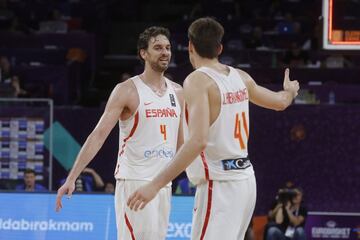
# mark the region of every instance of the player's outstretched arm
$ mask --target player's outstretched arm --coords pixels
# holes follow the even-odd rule
[[[198,72],[194,72],[188,76],[184,83],[184,96],[188,113],[188,114],[185,113],[188,117],[189,137],[176,154],[172,162],[149,183],[136,190],[129,198],[126,204],[133,210],[143,209],[149,201],[150,201],[155,197],[159,190],[176,177],[190,165],[206,146],[208,138],[208,134],[210,126],[210,116],[208,92],[208,86],[209,82],[205,74]]]
[[[56,200],[56,211],[58,211],[62,208],[62,204],[61,200],[63,195],[67,194],[70,198],[75,188],[75,182],[78,177],[83,170],[89,163],[92,160],[103,144],[110,132],[117,122],[124,107],[126,102],[126,96],[128,96],[129,87],[124,83],[119,84],[115,87],[110,96],[106,106],[104,112],[101,117],[96,126],[87,139],[82,147],[70,172],[65,182],[58,190]]]
[[[284,89],[283,91],[275,92],[263,87],[257,85],[255,81],[251,77],[251,76],[244,72],[239,70],[239,73],[242,77],[247,87],[249,94],[250,101],[255,104],[262,107],[279,111],[285,110],[292,103],[293,99],[297,96],[299,88],[299,84],[297,80],[291,81],[289,77],[289,69],[286,69],[284,75],[283,87]]]

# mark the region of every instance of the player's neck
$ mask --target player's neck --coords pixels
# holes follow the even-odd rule
[[[144,83],[155,87],[157,88],[161,88],[165,83],[164,72],[158,72],[154,71],[151,69],[145,69],[143,73],[139,75],[141,76],[140,77]]]
[[[219,62],[217,58],[210,59],[208,58],[204,58],[198,57],[195,61],[195,68],[197,69],[201,67],[205,67],[214,68],[217,64],[218,66]]]

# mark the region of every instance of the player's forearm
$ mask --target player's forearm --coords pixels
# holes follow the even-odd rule
[[[75,181],[83,170],[91,161],[95,156],[99,150],[102,146],[105,140],[105,138],[98,133],[94,132],[89,135],[89,136],[85,142],[79,153],[67,179],[69,181],[75,182]]]
[[[171,181],[187,168],[203,150],[205,148],[205,144],[201,143],[201,141],[196,141],[191,139],[183,144],[175,156],[172,162],[155,178],[154,178],[153,182],[158,189],[160,189],[165,186],[167,183]]]
[[[296,93],[291,91],[285,90],[278,92],[279,98],[278,105],[276,110],[281,111],[285,110],[289,105],[291,105],[295,97]]]

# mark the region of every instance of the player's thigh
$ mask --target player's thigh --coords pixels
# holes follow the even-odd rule
[[[256,189],[255,178],[245,179],[247,180],[235,181],[214,181],[209,187],[209,183],[198,186],[195,200],[193,220],[193,227],[192,240],[204,239],[206,240],[219,239],[241,239],[251,219],[255,204],[256,198]]]
[[[126,205],[127,198],[137,189],[147,183],[146,181],[122,181],[118,182],[115,194],[115,198],[118,232],[122,233],[124,236],[128,236],[130,232],[138,239],[163,239],[166,235],[168,224],[170,211],[171,189],[170,187],[166,187],[160,190],[154,199],[150,202],[147,205],[143,210],[133,211]]]

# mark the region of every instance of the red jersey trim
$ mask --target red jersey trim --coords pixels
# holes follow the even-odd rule
[[[124,143],[123,144],[120,152],[119,155],[120,157],[123,154],[126,146],[126,142],[132,137],[136,130],[138,125],[139,119],[139,112],[137,111],[135,115],[133,127],[132,128],[129,135],[123,140]],[[116,168],[115,174],[113,175],[116,175],[118,173],[119,169],[119,163]]]
[[[132,226],[125,212],[125,216],[124,214],[126,224],[129,230],[131,235],[131,239],[134,240],[136,240],[135,237]]]
[[[204,152],[200,152],[202,153],[200,154],[204,168],[205,174],[205,179],[208,180],[209,180],[209,171],[207,163]]]
[[[200,240],[202,240],[204,239],[208,224],[211,212],[212,202],[212,198],[213,182],[214,181],[210,180],[208,182],[208,195],[207,208],[205,217],[204,224],[202,228],[202,230]]]

